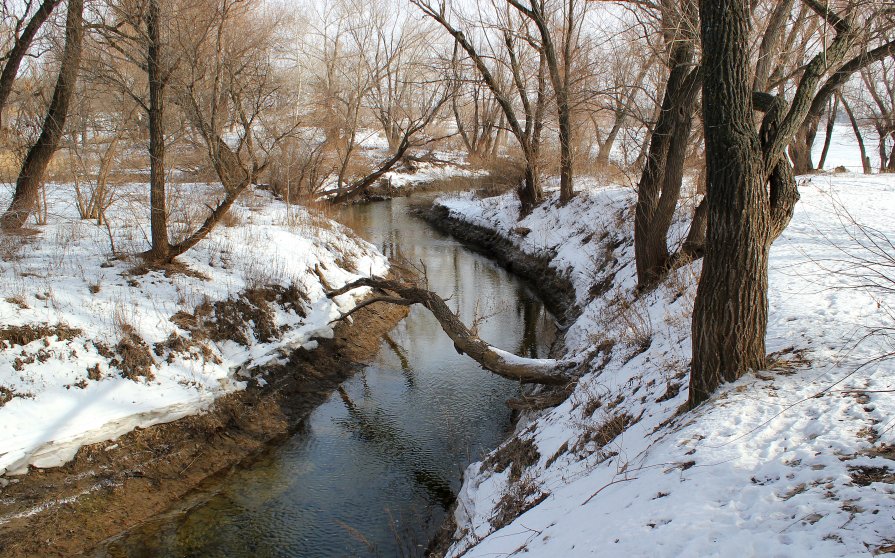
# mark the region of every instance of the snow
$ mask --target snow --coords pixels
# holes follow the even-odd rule
[[[434,151],[428,154],[434,159],[430,161],[417,161],[410,163],[399,163],[390,171],[381,175],[380,182],[396,190],[411,190],[434,182],[458,178],[473,178],[487,175],[487,170],[471,168],[463,154],[455,151]],[[378,166],[392,155],[385,135],[379,130],[365,128],[358,131],[355,136],[362,155],[372,166]],[[338,176],[332,175],[324,183],[321,190],[325,193],[338,189]]]
[[[639,298],[634,293],[632,190],[593,179],[577,179],[577,197],[560,207],[557,194],[521,221],[513,194],[479,200],[470,193],[438,199],[454,216],[498,231],[527,253],[548,253],[554,269],[572,279],[582,312],[565,334],[565,360],[586,363],[588,370],[565,403],[520,422],[514,440],[533,442],[539,456],[517,480],[477,462],[467,469],[455,514],[457,528],[449,556],[717,556],[868,556],[895,542],[895,489],[892,482],[895,435],[895,361],[874,358],[893,351],[892,340],[869,334],[877,327],[891,327],[895,294],[867,287],[861,276],[879,260],[873,257],[856,273],[846,274],[856,257],[869,257],[858,241],[863,238],[847,215],[895,240],[895,176],[823,174],[803,180],[794,220],[772,249],[770,268],[770,320],[766,342],[775,365],[723,386],[713,398],[693,411],[677,413],[686,400],[691,348],[690,323],[700,263],[679,270],[654,292]],[[689,208],[682,209],[672,234],[672,246],[684,236]],[[503,526],[498,521],[508,502],[522,513]],[[839,165],[851,155],[834,148],[829,166]],[[613,287],[601,293],[591,289],[611,278]],[[860,475],[866,466],[888,478]],[[509,451],[512,441],[495,451]]]
[[[221,226],[179,259],[191,272],[166,275],[163,271],[132,274],[148,236],[147,185],[135,184],[117,188],[119,198],[109,211],[109,228],[78,219],[72,185],[48,185],[50,218],[24,245],[4,236],[0,278],[0,322],[5,326],[62,324],[81,331],[71,339],[45,338],[22,346],[0,341],[0,387],[14,396],[0,407],[0,474],[21,474],[31,465],[49,468],[69,461],[81,445],[113,439],[133,429],[172,420],[204,410],[219,396],[245,388],[251,378],[243,370],[279,359],[283,353],[300,346],[315,348],[314,338],[332,337],[331,320],[352,307],[363,291],[329,300],[321,276],[332,289],[363,275],[381,275],[387,272],[388,260],[371,245],[319,213],[295,206],[291,211],[264,191],[248,192],[232,210],[237,226]],[[231,341],[204,341],[208,355],[204,358],[197,347],[188,352],[154,355],[153,378],[126,379],[99,347],[113,347],[130,328],[152,348],[175,333],[187,338],[191,335],[170,321],[174,314],[235,297],[247,289],[269,285],[295,286],[305,295],[301,313],[278,304],[273,307],[275,325],[283,331],[281,337],[263,343],[249,332],[247,346]],[[199,222],[189,214],[216,194],[215,186],[198,184],[172,186],[172,230],[190,230]],[[88,369],[98,366],[101,380],[88,379]],[[113,259],[109,239],[113,239],[118,253],[131,256]],[[8,204],[10,187],[0,197],[0,205]]]
[[[828,156],[823,167],[828,170],[843,167],[850,172],[857,173],[864,172],[856,137],[853,129],[848,120],[835,122]],[[870,158],[873,169],[878,170],[879,158],[877,149],[879,137],[875,129],[867,127],[861,130],[867,152]],[[817,135],[812,151],[812,157],[815,165],[819,164],[824,144],[827,123],[823,123]]]

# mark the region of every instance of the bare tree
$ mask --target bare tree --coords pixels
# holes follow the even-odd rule
[[[11,93],[22,62],[26,56],[39,31],[61,0],[43,0],[32,13],[31,9],[33,2],[29,1],[24,4],[24,13],[18,16],[6,0],[2,4],[2,16],[6,27],[11,28],[12,32],[5,49],[0,59],[3,63],[3,68],[0,74],[0,123],[2,123],[3,112]]]
[[[872,174],[872,168],[869,157],[868,157],[861,127],[856,115],[850,104],[845,92],[836,93],[848,117],[858,144],[864,174]]]
[[[545,0],[530,0],[526,3],[518,0],[507,1],[535,24],[541,39],[540,50],[548,68],[558,112],[560,153],[560,203],[567,203],[572,197],[574,192],[573,183],[572,126],[570,88],[572,76],[573,54],[578,37],[579,23],[583,18],[576,5],[575,0],[565,0],[561,11],[561,26],[552,25]],[[553,36],[556,28],[561,37],[557,42]]]
[[[223,187],[223,195],[198,227],[170,246],[167,258],[156,263],[167,263],[199,243],[218,225],[239,197],[265,170],[278,144],[294,132],[296,123],[274,109],[288,104],[283,97],[284,89],[278,81],[273,58],[278,49],[276,30],[282,23],[275,18],[266,19],[253,10],[251,0],[200,0],[191,4],[189,9],[193,15],[188,25],[177,25],[173,42],[181,54],[182,62],[172,82],[173,99],[183,110],[206,150],[210,163]]]
[[[48,166],[62,139],[71,99],[75,92],[80,63],[84,33],[83,22],[84,0],[69,0],[68,5],[65,30],[65,42],[53,96],[47,111],[41,133],[36,142],[28,151],[16,182],[16,187],[11,204],[0,220],[0,228],[7,231],[21,230],[37,201],[37,194]]]
[[[814,168],[811,158],[811,151],[821,119],[826,109],[829,100],[853,75],[871,64],[895,55],[895,40],[891,36],[894,23],[890,7],[886,10],[885,3],[849,1],[839,12],[844,13],[851,11],[871,14],[866,16],[867,26],[853,37],[850,45],[852,53],[851,58],[844,58],[836,63],[829,61],[825,73],[828,77],[818,89],[810,103],[808,114],[799,128],[789,151],[794,163],[796,175],[811,172]]]
[[[895,142],[895,76],[895,58],[887,58],[874,66],[866,68],[861,71],[861,77],[869,97],[872,101],[865,104],[864,112],[878,134],[879,169],[881,173],[888,173],[895,172],[895,144],[890,150],[889,145]]]
[[[668,250],[667,237],[680,196],[686,156],[701,75],[699,66],[695,63],[696,49],[696,4],[690,0],[682,0],[678,2],[665,2],[659,7],[660,19],[667,52],[669,71],[659,118],[652,132],[647,160],[638,187],[638,196],[635,211],[635,253],[639,286],[645,288],[654,284],[668,267],[671,257]]]
[[[427,144],[432,139],[419,137],[424,130],[429,126],[453,93],[446,84],[439,86],[427,86],[428,93],[424,96],[415,95],[420,106],[415,110],[410,110],[401,118],[395,119],[396,130],[399,135],[399,142],[391,156],[380,163],[373,171],[358,179],[332,192],[330,200],[336,203],[344,202],[364,192],[397,164],[407,153],[409,149]]]
[[[481,81],[474,68],[457,58],[451,68],[451,78],[455,83],[455,94],[451,96],[450,103],[457,131],[465,147],[470,161],[477,162],[485,161],[495,157],[499,148],[501,136],[504,132],[504,117],[499,104],[488,86]]]
[[[494,8],[498,22],[486,22],[480,16],[478,26],[454,13],[449,13],[447,3],[422,0],[411,0],[425,14],[441,25],[454,40],[457,49],[465,53],[477,70],[482,80],[490,89],[502,111],[507,125],[521,148],[525,164],[525,181],[519,192],[523,215],[543,200],[539,166],[544,111],[547,103],[546,78],[546,60],[542,48],[532,49],[536,42],[524,22],[514,17],[505,9]],[[477,31],[482,35],[481,41],[489,50],[485,51],[473,41]],[[521,107],[521,115],[517,110],[515,99]],[[502,78],[508,73],[509,84]],[[469,30],[463,31],[460,26],[465,26]],[[531,65],[532,59],[538,62]]]

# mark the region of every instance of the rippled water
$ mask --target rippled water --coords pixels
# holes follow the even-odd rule
[[[518,393],[518,385],[483,371],[472,360],[458,354],[437,323],[424,309],[417,307],[383,341],[375,362],[350,379],[311,415],[293,437],[258,460],[203,489],[166,514],[105,544],[96,556],[218,556],[222,557],[315,556],[419,556],[443,519],[454,493],[459,489],[463,468],[502,441],[510,427],[510,414],[504,402]],[[407,199],[348,208],[342,218],[387,254],[424,262],[431,288],[447,298],[468,324],[477,316],[485,318],[480,325],[480,336],[499,347],[529,356],[545,356],[553,335],[553,322],[535,295],[522,283],[485,258],[470,251],[407,213]]]

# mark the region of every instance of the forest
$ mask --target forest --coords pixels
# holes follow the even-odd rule
[[[881,555],[895,552],[895,226],[895,5],[889,0],[237,0],[2,0],[0,43],[0,556],[494,556]]]

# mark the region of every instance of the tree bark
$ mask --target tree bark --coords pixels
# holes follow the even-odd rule
[[[13,46],[7,54],[7,59],[0,76],[0,124],[2,124],[2,115],[10,95],[21,64],[27,53],[37,33],[49,17],[61,0],[44,0],[23,29],[22,34],[15,38]]]
[[[700,8],[704,66],[703,97],[708,186],[706,201],[708,209],[708,225],[702,275],[697,292],[693,320],[693,357],[688,404],[694,406],[703,401],[723,382],[733,381],[749,369],[761,369],[765,364],[765,335],[768,311],[767,288],[767,267],[771,234],[768,208],[770,201],[765,185],[762,150],[754,123],[749,58],[750,13],[746,0],[732,0],[722,3],[711,0],[702,0]]]
[[[147,76],[149,84],[149,105],[148,109],[149,131],[150,185],[150,211],[151,249],[144,255],[148,261],[162,263],[170,260],[170,247],[167,226],[165,160],[164,111],[165,80],[161,66],[161,54],[160,9],[158,0],[149,0],[145,21],[147,32]]]
[[[639,288],[648,288],[656,284],[667,268],[670,256],[667,245],[667,237],[680,196],[687,147],[691,131],[698,83],[699,69],[693,69],[694,47],[691,41],[681,40],[673,47],[671,58],[671,70],[666,86],[660,115],[651,137],[647,160],[638,188],[638,195],[635,210],[635,257]]]
[[[534,359],[519,357],[492,347],[467,328],[447,305],[443,299],[433,292],[414,286],[379,278],[362,278],[327,294],[329,299],[363,287],[369,287],[378,293],[361,303],[353,310],[338,318],[343,319],[359,309],[374,303],[383,302],[406,306],[419,304],[430,310],[445,332],[453,342],[458,352],[468,355],[486,369],[498,375],[524,383],[552,385],[565,385],[574,381],[573,377],[559,369],[556,361],[551,359]]]
[[[789,223],[799,196],[792,167],[783,152],[803,125],[818,97],[816,89],[829,65],[839,65],[857,34],[850,22],[817,2],[805,0],[807,6],[826,20],[837,31],[833,40],[804,67],[791,106],[781,96],[749,91],[749,36],[751,21],[747,0],[730,0],[722,4],[709,0],[701,0],[700,12],[704,54],[703,109],[706,145],[708,225],[702,274],[696,296],[693,320],[693,358],[690,382],[689,403],[692,407],[707,399],[720,383],[737,380],[743,373],[765,366],[765,339],[768,311],[767,287],[769,247]],[[756,132],[752,106],[765,112],[760,131]]]
[[[860,126],[854,113],[850,105],[843,95],[839,94],[842,105],[851,123],[858,145],[864,174],[872,174],[872,169],[869,158],[867,155],[866,148]]]
[[[63,135],[71,99],[74,94],[79,71],[83,44],[83,0],[69,0],[66,21],[65,44],[54,91],[40,135],[35,143],[28,151],[16,182],[16,187],[11,204],[0,220],[0,226],[3,230],[10,231],[20,230],[33,210],[37,199],[37,194],[49,164],[58,147]]]
[[[835,95],[828,116],[825,134],[825,140],[820,159],[818,163],[818,169],[822,170],[824,168],[831,144],[832,139],[832,135],[835,125],[836,118],[838,114],[839,106],[839,96]]]

